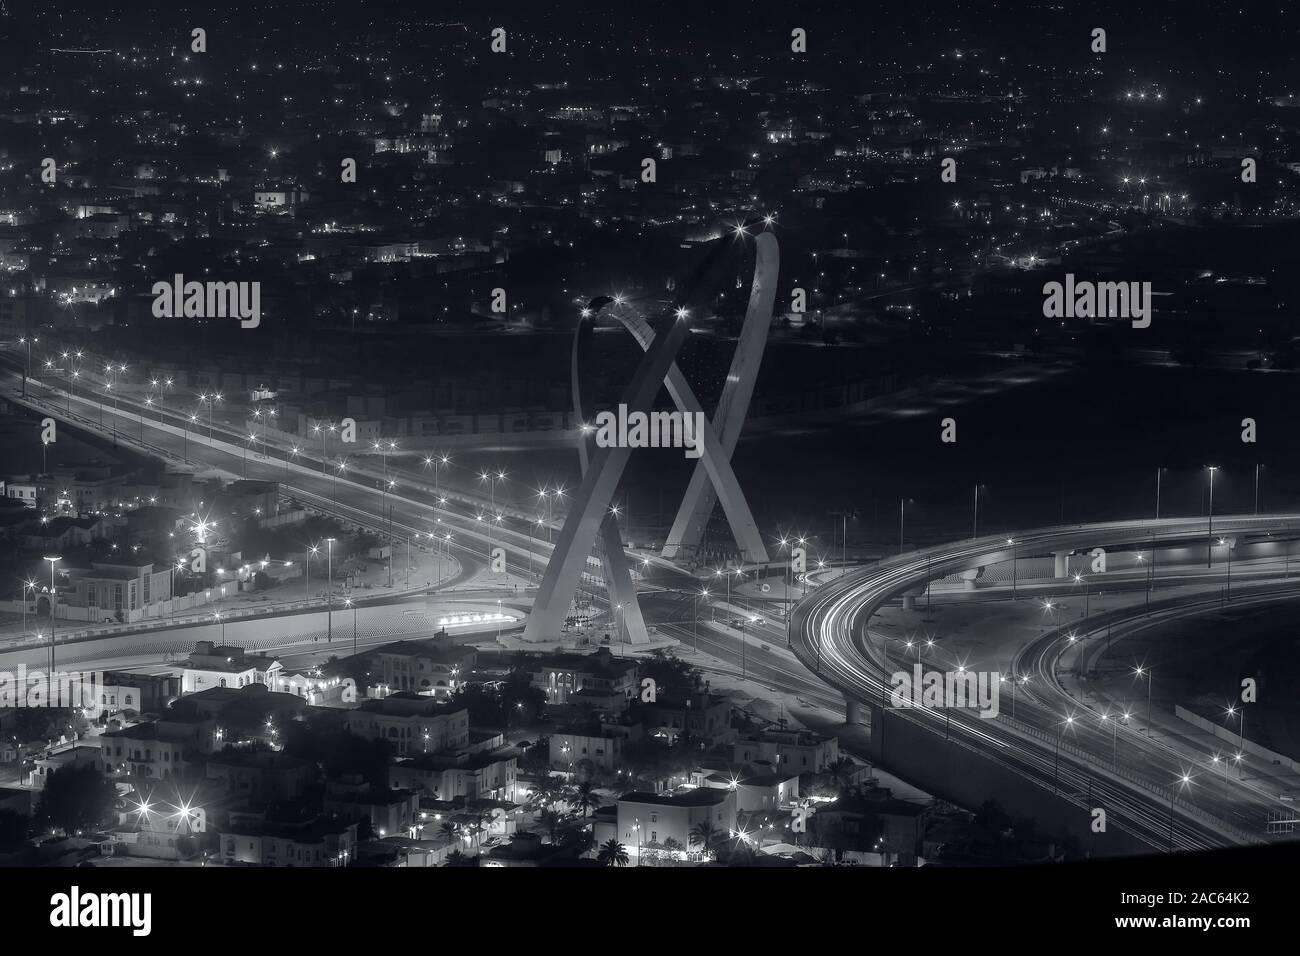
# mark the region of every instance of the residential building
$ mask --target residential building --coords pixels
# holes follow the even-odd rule
[[[98,737],[100,753],[98,767],[103,773],[163,780],[190,775],[200,757],[212,753],[216,742],[216,723],[211,717],[170,714],[159,719],[105,732]]]
[[[198,641],[192,654],[182,667],[182,694],[190,694],[216,687],[243,687],[253,683],[263,684],[269,687],[276,686],[283,668],[279,662],[265,655],[249,654],[244,648],[217,644],[211,641]]]
[[[589,763],[592,769],[613,771],[622,766],[623,750],[628,743],[642,738],[642,725],[595,722],[591,724],[577,724],[555,729],[549,736],[549,761],[553,769],[571,772]]]
[[[802,730],[769,729],[759,732],[742,736],[733,744],[733,762],[743,765],[765,763],[783,773],[819,773],[839,759],[838,737],[825,736]]]
[[[382,686],[392,691],[410,691],[447,700],[464,681],[464,677],[475,665],[478,653],[472,647],[447,643],[435,639],[428,641],[401,641],[381,647],[374,655],[372,667],[377,667],[381,676]]]
[[[469,743],[469,725],[467,711],[462,707],[456,707],[407,691],[379,699],[366,700],[357,708],[343,713],[344,728],[366,739],[387,739],[393,746],[395,755],[400,756],[460,749]]]
[[[728,789],[699,788],[672,794],[637,792],[627,793],[618,801],[617,832],[619,841],[626,846],[630,855],[638,854],[640,844],[654,843],[661,846],[671,837],[684,847],[690,847],[692,831],[703,825],[725,838],[736,826],[737,798],[735,791]]]
[[[584,688],[618,694],[631,701],[638,691],[636,660],[613,657],[607,647],[590,654],[561,653],[530,656],[522,666],[527,669],[532,685],[540,688],[546,693],[548,704],[561,705],[569,703],[570,695]]]

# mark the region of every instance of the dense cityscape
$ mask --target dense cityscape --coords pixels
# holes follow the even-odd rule
[[[1300,535],[1300,454],[1291,423],[1300,369],[1300,113],[1294,12],[1284,5],[1014,2],[723,4],[714,9],[319,2],[113,5],[0,3],[0,679],[0,867],[113,874],[268,868],[852,869],[1019,869],[1108,874],[1102,922],[1155,913],[1131,865],[1270,859],[1295,848],[1300,757],[1292,550]],[[1176,928],[1251,927],[1249,906],[1171,913]],[[50,925],[95,927],[73,886]]]

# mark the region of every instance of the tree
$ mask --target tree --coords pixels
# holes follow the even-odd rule
[[[598,862],[603,866],[621,867],[629,865],[629,857],[626,847],[615,839],[612,838],[602,844],[597,856]]]
[[[116,801],[116,790],[113,783],[92,766],[70,766],[55,770],[48,776],[37,812],[38,819],[69,834],[97,828],[111,819]]]
[[[703,820],[690,830],[689,837],[690,846],[700,846],[703,853],[710,853],[716,844],[723,840],[723,835],[709,821]]]
[[[564,832],[560,841],[561,846],[575,849],[579,855],[590,850],[594,842],[593,835],[588,827],[572,828]]]
[[[593,789],[590,781],[584,781],[578,785],[576,795],[574,799],[574,805],[581,811],[584,818],[588,815],[589,811],[593,810],[601,805],[602,799]]]
[[[468,857],[458,849],[447,856],[446,863],[447,867],[478,867],[477,857]]]
[[[826,766],[824,772],[829,775],[836,786],[843,787],[847,782],[856,765],[851,759],[845,756],[841,756]]]
[[[0,815],[0,852],[9,852],[19,849],[25,844],[28,832],[28,821],[26,817],[9,810],[1,810]]]
[[[562,825],[562,819],[558,813],[548,808],[541,811],[538,818],[538,823],[549,835],[552,843],[558,843],[557,838]]]
[[[454,840],[456,833],[456,825],[449,820],[441,823],[439,827],[439,832],[448,840]]]
[[[642,679],[649,678],[655,681],[656,695],[659,700],[686,700],[699,684],[700,674],[698,670],[670,653],[666,653],[661,649],[656,649],[648,660],[643,661],[639,669],[639,675]]]

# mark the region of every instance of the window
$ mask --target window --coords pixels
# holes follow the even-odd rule
[[[150,601],[151,591],[151,584],[152,574],[146,574],[143,579],[143,603],[147,605]]]

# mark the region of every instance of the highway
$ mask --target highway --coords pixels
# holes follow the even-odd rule
[[[60,389],[58,381],[28,380],[28,399],[22,401],[18,374],[6,366],[2,393],[18,403],[147,455],[239,477],[280,482],[285,492],[311,508],[335,515],[380,533],[392,533],[398,554],[408,538],[418,547],[421,538],[432,546],[435,533],[468,570],[486,565],[489,543],[507,546],[507,569],[518,576],[530,576],[542,567],[550,552],[549,538],[555,525],[528,520],[500,506],[493,522],[486,498],[440,485],[441,504],[431,483],[415,481],[394,469],[386,474],[395,484],[389,489],[377,455],[352,458],[343,472],[321,473],[330,462],[311,457],[308,440],[296,456],[215,426],[210,437],[207,422],[191,423],[185,416],[144,408],[125,398],[114,405],[101,403],[102,393]],[[394,585],[401,586],[405,575],[395,570]]]
[[[1116,823],[1160,850],[1168,844],[1172,809],[1174,847],[1194,849],[1262,840],[1263,822],[1276,799],[1180,761],[1180,754],[1131,731],[1122,734],[1126,755],[1111,763],[1111,727],[1093,722],[1055,683],[1042,682],[1042,691],[1022,696],[1013,721],[1005,708],[997,719],[983,720],[968,712],[906,711],[902,717],[1002,763],[1038,786],[1059,790],[1079,805],[1107,805]],[[507,569],[521,578],[533,577],[549,557],[553,522],[541,523],[501,506],[495,522],[483,497],[441,486],[445,502],[436,500],[432,486],[403,473],[390,491],[377,460],[353,461],[344,476],[320,473],[326,463],[309,455],[310,442],[293,458],[285,450],[249,451],[239,435],[195,425],[165,410],[144,415],[128,401],[115,410],[90,397],[29,380],[29,404],[106,437],[114,420],[119,440],[149,454],[231,474],[282,482],[286,492],[308,505],[395,537],[417,540],[452,534],[448,545],[467,573],[484,565],[489,542],[507,545]],[[1208,541],[1204,518],[1065,526],[1006,536],[992,536],[901,555],[823,585],[797,604],[792,620],[793,650],[812,674],[803,673],[780,647],[785,639],[770,623],[745,639],[744,671],[758,682],[794,692],[815,705],[834,709],[837,702],[826,686],[854,700],[879,702],[888,698],[888,674],[911,667],[866,627],[873,613],[888,600],[960,571],[1029,555],[1103,547],[1139,547]],[[694,628],[692,600],[678,593],[648,590],[641,599],[666,634],[734,666],[741,662],[739,633],[711,622]],[[1215,533],[1300,530],[1300,515],[1215,518]],[[1052,672],[1063,650],[1050,642],[1035,649],[1038,670]],[[657,559],[653,569],[698,585],[698,580]],[[18,400],[17,376],[9,372],[3,392]],[[1182,773],[1193,774],[1185,788],[1177,782]],[[405,574],[397,571],[393,583],[400,588]]]
[[[1061,688],[1055,675],[1068,641],[1058,628],[1021,653],[1023,662],[1032,660],[1042,691],[1020,692],[1013,720],[1004,699],[997,718],[980,718],[974,710],[913,708],[894,712],[935,735],[938,746],[948,734],[954,746],[967,747],[1009,768],[1029,782],[1061,795],[1082,808],[1106,806],[1110,820],[1156,849],[1174,849],[1194,850],[1264,841],[1268,811],[1290,805],[1211,766],[1208,754],[1203,767],[1160,740],[1151,740],[1128,725],[1121,730],[1082,707]],[[916,658],[869,629],[870,618],[886,601],[958,572],[1033,555],[1107,548],[1164,546],[1208,541],[1205,518],[1176,518],[1063,526],[962,541],[905,554],[847,574],[820,587],[796,606],[792,616],[793,649],[801,661],[849,700],[888,705],[891,673],[911,669]],[[1300,515],[1216,516],[1214,533],[1275,532],[1300,528]],[[922,662],[928,669],[957,670],[933,654]],[[1295,591],[1289,584],[1268,595],[1276,600],[1279,591]],[[1120,744],[1125,752],[1121,758],[1111,759]]]

